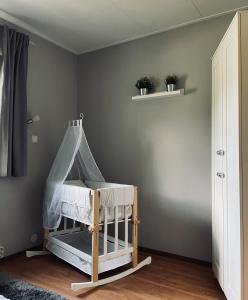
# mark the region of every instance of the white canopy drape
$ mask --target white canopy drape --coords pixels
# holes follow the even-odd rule
[[[83,128],[80,126],[70,126],[67,130],[61,145],[54,161],[47,180],[43,213],[43,224],[44,228],[53,229],[58,228],[61,220],[61,204],[60,199],[62,186],[68,175],[74,166],[78,173],[79,178],[84,181],[86,180],[102,182],[105,181],[92,155]]]

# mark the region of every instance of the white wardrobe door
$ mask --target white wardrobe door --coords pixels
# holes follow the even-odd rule
[[[217,155],[217,151],[223,150],[223,111],[222,78],[222,63],[221,48],[219,48],[215,54],[212,63],[212,240],[213,244],[212,248],[213,262],[213,270],[222,288],[224,288],[224,259],[223,255],[224,251],[224,244],[223,209],[223,179],[217,175],[223,173],[223,156]]]
[[[224,144],[226,144],[226,154],[224,157],[224,172],[226,175],[223,181],[224,187],[224,260],[224,290],[228,300],[241,300],[241,255],[240,222],[240,199],[239,176],[239,60],[238,36],[239,36],[238,18],[236,18],[229,29],[223,42],[223,101],[225,114],[223,119],[226,130],[224,134]]]

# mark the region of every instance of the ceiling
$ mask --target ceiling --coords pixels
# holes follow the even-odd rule
[[[7,20],[45,38],[62,47],[78,54],[106,47],[159,32],[228,12],[243,7],[248,7],[248,0],[39,0],[0,0],[0,18]]]

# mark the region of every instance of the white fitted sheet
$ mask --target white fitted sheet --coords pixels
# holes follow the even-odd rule
[[[71,181],[65,181],[62,188],[61,199],[61,215],[89,225],[92,224],[92,206],[90,194],[91,189],[99,190],[100,194],[100,218],[99,222],[102,223],[104,219],[104,212],[106,207],[108,214],[108,222],[114,221],[115,217],[115,206],[118,205],[118,219],[125,219],[125,204],[127,207],[127,213],[129,218],[132,212],[131,205],[133,204],[134,194],[134,187],[130,185],[123,185],[103,182],[99,182],[87,181],[85,185],[81,180],[73,180]]]
[[[54,254],[65,261],[76,267],[87,274],[91,275],[92,271],[92,257],[91,255],[92,251],[91,234],[87,231],[82,231],[48,238],[47,249]],[[113,258],[103,261],[99,260],[99,273],[120,267],[131,262],[131,254],[125,254],[118,257]],[[99,256],[103,255],[103,238],[101,234],[99,237]],[[114,252],[114,244],[108,240],[108,253]],[[123,241],[119,241],[118,249],[124,249],[122,242]],[[129,243],[129,247],[131,246]]]

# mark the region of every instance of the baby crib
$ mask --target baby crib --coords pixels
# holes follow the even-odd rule
[[[151,264],[151,256],[138,263],[138,198],[137,187],[126,185],[106,183],[94,161],[94,172],[88,172],[91,174],[95,173],[97,181],[92,180],[92,176],[86,176],[86,181],[76,180],[68,181],[64,180],[67,176],[61,181],[59,192],[56,202],[57,219],[46,223],[55,228],[49,229],[49,226],[45,226],[43,251],[26,251],[27,257],[52,253],[92,277],[90,282],[71,283],[71,289],[75,291],[84,288],[94,287],[109,283],[129,275],[146,265]],[[99,279],[99,274],[129,264],[131,265],[128,269],[118,274],[103,279]],[[82,120],[70,121],[70,127],[79,127],[81,133],[82,127]],[[87,160],[93,159],[92,155],[89,148],[84,148],[84,153],[88,151]],[[61,153],[61,148],[55,160],[56,165],[60,161],[59,156],[63,156],[63,148]],[[67,141],[63,141],[62,145],[67,145]],[[129,237],[129,231],[131,225],[131,237]],[[77,159],[74,154],[73,163]],[[57,179],[56,186],[60,182]],[[73,168],[71,163],[69,169]],[[120,233],[120,226],[123,228]],[[118,237],[123,236],[123,240]],[[110,230],[112,235],[108,234]],[[81,140],[80,144],[85,141]],[[57,193],[53,191],[53,195]],[[53,206],[49,205],[49,209]]]

